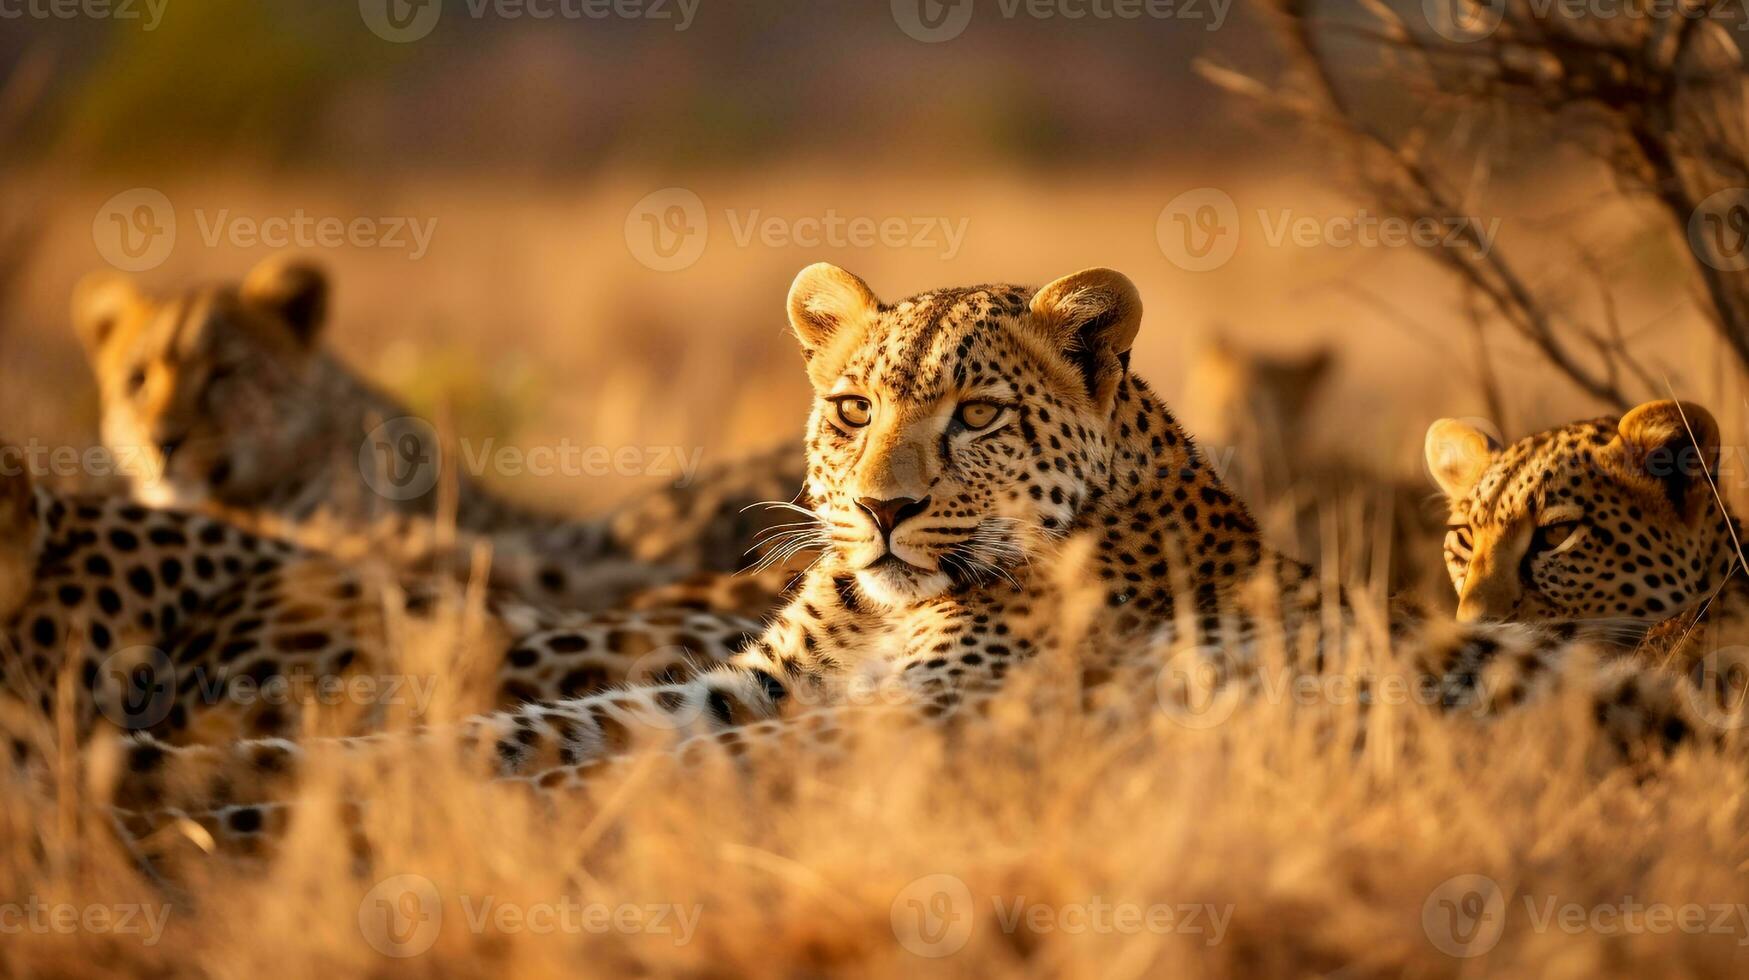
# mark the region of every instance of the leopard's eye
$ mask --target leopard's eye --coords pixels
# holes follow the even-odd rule
[[[970,401],[960,405],[956,412],[956,419],[969,430],[985,429],[995,423],[1003,411],[1002,406],[991,402],[981,401]]]
[[[1572,539],[1579,526],[1579,521],[1563,521],[1542,526],[1537,529],[1533,543],[1533,550],[1540,552],[1555,549]]]
[[[850,428],[860,428],[868,425],[872,417],[872,404],[869,399],[859,396],[846,396],[833,400],[838,421],[843,425]]]

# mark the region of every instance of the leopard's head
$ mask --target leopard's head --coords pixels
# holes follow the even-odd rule
[[[1718,471],[1721,432],[1711,413],[1696,404],[1657,400],[1621,416],[1577,422],[1541,432],[1504,447],[1474,424],[1448,419],[1435,422],[1427,433],[1425,449],[1429,470],[1449,501],[1450,519],[1444,552],[1462,620],[1611,620],[1643,623],[1663,619],[1704,598],[1729,574],[1734,556],[1730,520],[1707,478]]]
[[[94,274],[80,283],[73,298],[73,319],[99,386],[102,436],[140,501],[161,506],[192,506],[210,500],[246,503],[268,490],[302,462],[302,449],[321,418],[322,407],[309,389],[329,294],[327,278],[317,267],[297,261],[271,260],[256,267],[242,283],[205,286],[167,297],[150,296],[124,275]]]
[[[823,528],[828,559],[853,574],[864,596],[891,606],[920,602],[959,588],[999,581],[1055,546],[1107,484],[1111,469],[1113,410],[1142,313],[1137,289],[1125,276],[1102,268],[1076,273],[1037,289],[997,284],[938,290],[883,304],[859,277],[825,263],[801,272],[788,295],[789,319],[802,347],[816,397],[808,428],[808,490]]]

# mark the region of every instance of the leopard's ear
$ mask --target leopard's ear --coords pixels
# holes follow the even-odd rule
[[[88,355],[95,355],[114,336],[116,326],[143,298],[132,279],[119,273],[105,271],[86,274],[74,288],[71,305],[71,315],[74,328]]]
[[[1491,464],[1495,453],[1502,447],[1492,435],[1473,425],[1457,419],[1440,419],[1432,424],[1426,433],[1424,449],[1427,468],[1436,483],[1449,499],[1457,500],[1468,496]]]
[[[317,265],[308,261],[274,256],[258,264],[245,279],[240,293],[244,301],[263,308],[286,324],[297,341],[306,347],[313,346],[327,319],[330,288],[326,273]]]
[[[1129,278],[1109,268],[1092,268],[1055,280],[1037,291],[1030,302],[1032,323],[1080,370],[1089,394],[1098,403],[1109,398],[1127,366],[1127,355],[1140,329],[1142,306],[1138,290]]]
[[[789,291],[787,302],[789,321],[803,349],[805,357],[811,357],[845,329],[857,326],[879,307],[879,301],[863,280],[843,269],[829,263],[821,262],[808,266],[799,273]]]
[[[1709,494],[1708,475],[1718,471],[1721,438],[1719,425],[1708,410],[1696,403],[1661,400],[1642,404],[1625,414],[1618,423],[1619,439],[1629,466],[1661,484],[1676,510],[1686,518],[1694,515]]]

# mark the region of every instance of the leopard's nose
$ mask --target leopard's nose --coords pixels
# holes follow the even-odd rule
[[[883,537],[887,537],[904,521],[927,511],[932,498],[926,497],[921,499],[906,497],[882,499],[862,497],[856,503],[871,519]]]

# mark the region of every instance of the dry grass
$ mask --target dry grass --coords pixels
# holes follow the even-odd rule
[[[827,772],[805,765],[755,781],[711,769],[678,776],[655,761],[549,815],[514,788],[479,786],[443,758],[413,758],[372,784],[368,862],[358,862],[323,805],[302,809],[276,859],[250,867],[184,856],[170,889],[144,879],[114,847],[70,778],[52,800],[14,788],[0,803],[0,899],[103,910],[170,909],[160,942],[88,929],[3,936],[7,973],[255,976],[644,974],[1153,976],[1158,975],[1733,975],[1749,961],[1749,771],[1739,750],[1686,753],[1651,770],[1599,769],[1582,706],[1561,703],[1496,727],[1442,723],[1414,711],[1378,713],[1361,752],[1314,720],[1357,726],[1351,705],[1320,714],[1265,703],[1204,730],[1157,711],[1119,737],[1049,714],[947,746],[925,736],[869,744]],[[334,345],[371,375],[430,404],[447,401],[460,431],[532,444],[699,445],[724,455],[797,432],[807,395],[778,305],[789,275],[821,250],[734,248],[720,223],[703,261],[670,278],[638,267],[620,237],[624,211],[651,183],[610,180],[578,192],[419,185],[384,188],[199,184],[165,189],[181,210],[437,215],[439,234],[425,260],[347,250],[326,255],[341,276]],[[1043,279],[1096,263],[1133,275],[1150,311],[1134,366],[1175,398],[1187,352],[1216,321],[1279,348],[1334,339],[1344,357],[1343,394],[1316,430],[1384,472],[1413,475],[1426,420],[1478,411],[1441,332],[1460,321],[1413,255],[1249,247],[1221,272],[1192,277],[1161,259],[1153,219],[1175,191],[1215,179],[1113,176],[1058,184],[991,173],[966,182],[761,174],[694,187],[707,202],[779,213],[956,214],[971,222],[962,254],[838,249],[829,256],[893,294],[952,280]],[[111,189],[56,190],[48,234],[5,321],[0,411],[7,434],[83,446],[93,438],[94,401],[61,312],[73,279],[99,262],[88,240],[89,217]],[[687,938],[643,929],[542,933],[498,919],[478,932],[469,923],[488,901],[524,914],[568,902],[594,910],[659,906],[697,917]],[[1715,383],[1691,319],[1627,284],[1632,316],[1657,320],[1676,381],[1716,406],[1728,432],[1744,432],[1734,379]],[[1454,875],[1487,875],[1505,898],[1497,946],[1478,960],[1454,959],[1436,944]],[[385,912],[435,914],[406,900],[403,874],[429,881],[442,920],[427,951],[399,960],[376,949]],[[168,285],[196,275],[236,275],[265,254],[191,246],[148,280]],[[916,955],[914,899],[970,928],[963,950],[937,959]],[[518,491],[578,508],[636,491],[628,482],[573,480],[517,483]],[[1301,187],[1223,176],[1242,206],[1341,207]],[[1531,385],[1515,404],[1514,430],[1591,410],[1563,390]],[[1607,917],[1623,904],[1703,909],[1698,934]],[[1179,928],[1115,932],[1081,925],[1100,904],[1173,917]],[[939,874],[962,881],[970,904],[935,904]],[[1543,920],[1552,903],[1591,917],[1574,932]],[[1054,928],[1004,927],[1018,900]],[[418,920],[402,919],[406,939],[424,940]]]

